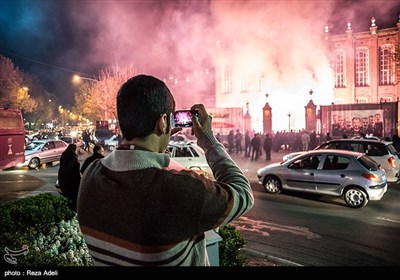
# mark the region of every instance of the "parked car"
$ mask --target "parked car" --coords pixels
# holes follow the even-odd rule
[[[197,140],[195,136],[194,135],[192,136],[191,137],[186,134],[182,133],[183,132],[178,132],[170,137],[170,142],[189,142],[196,143]]]
[[[378,141],[382,140],[378,137],[370,135],[366,135],[365,137],[359,136],[354,136],[350,138],[353,139],[369,139]]]
[[[33,141],[26,146],[25,151],[25,162],[18,166],[27,166],[31,169],[35,169],[40,165],[46,163],[51,163],[60,160],[62,153],[64,152],[68,145],[67,143],[61,140],[51,139],[45,139],[41,140],[37,140]]]
[[[43,139],[56,139],[56,133],[54,132],[48,132],[38,131],[38,132],[26,135],[28,138],[30,143],[30,141],[31,141]]]
[[[196,144],[192,142],[182,141],[178,142],[170,141],[167,148],[170,155],[173,159],[182,165],[189,169],[193,169],[195,171],[208,177],[213,179],[213,173],[206,160],[204,150]]]
[[[64,136],[59,136],[58,139],[63,141],[67,143],[68,144],[74,143],[77,147],[79,149],[84,148],[84,142],[80,139],[76,137],[68,135],[62,135]]]
[[[355,151],[359,152],[364,153],[369,156],[382,166],[386,173],[387,179],[388,182],[393,183],[398,181],[399,177],[400,159],[397,151],[393,145],[393,143],[389,141],[359,138],[360,139],[340,139],[330,140],[319,145],[313,150],[330,149],[338,149]],[[302,151],[288,154],[282,157],[284,161],[285,161],[303,153]]]
[[[114,134],[116,135],[111,136],[111,138],[104,140],[104,148],[110,150],[108,151],[112,151],[119,145],[118,136],[119,135]]]
[[[111,131],[107,129],[97,129],[95,132],[93,139],[94,143],[100,145],[104,147],[105,141],[105,140],[110,139],[113,135],[112,131]]]
[[[349,207],[356,208],[360,208],[366,205],[369,200],[380,200],[387,190],[387,181],[385,173],[378,163],[368,156],[363,153],[351,151],[339,150],[330,150],[314,150],[303,153],[283,162],[270,164],[258,170],[257,173],[259,184],[263,185],[266,192],[273,194],[279,193],[283,190],[287,190],[303,192],[322,195],[342,197]]]

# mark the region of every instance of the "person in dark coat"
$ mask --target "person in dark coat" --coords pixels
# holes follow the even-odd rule
[[[227,137],[228,145],[228,152],[230,153],[234,153],[235,144],[234,135],[234,130],[231,130],[228,135]]]
[[[250,157],[251,147],[251,139],[249,131],[246,131],[245,136],[245,157]]]
[[[104,150],[101,145],[95,145],[93,148],[93,155],[90,156],[86,158],[86,159],[82,165],[81,169],[80,170],[81,174],[84,174],[85,169],[89,166],[89,164],[93,162],[94,160],[104,158],[103,154]]]
[[[62,154],[60,160],[60,167],[58,173],[58,178],[59,186],[63,195],[68,199],[70,208],[74,211],[76,211],[77,198],[81,177],[80,169],[80,165],[76,151],[77,147],[75,144],[69,144],[65,151]]]
[[[272,143],[272,139],[271,139],[269,134],[267,133],[265,138],[264,141],[264,150],[266,155],[266,159],[267,161],[271,160],[271,153]]]
[[[257,160],[260,158],[261,154],[262,145],[261,144],[261,139],[259,135],[259,133],[256,133],[252,139],[251,141],[252,151],[251,160]]]

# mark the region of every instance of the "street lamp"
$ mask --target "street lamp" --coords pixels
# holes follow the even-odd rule
[[[74,75],[72,79],[72,81],[76,83],[80,83],[82,79],[83,80],[87,80],[95,82],[100,82],[100,81],[95,79],[86,77],[82,77],[78,75]]]
[[[288,115],[289,121],[289,127],[288,125],[289,129],[288,132],[290,132],[290,122],[291,114],[289,111]]]

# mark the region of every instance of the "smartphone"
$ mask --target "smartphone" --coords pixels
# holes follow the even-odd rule
[[[173,123],[173,127],[187,128],[193,126],[192,119],[192,115],[195,114],[198,118],[199,114],[197,110],[178,110],[174,112]]]

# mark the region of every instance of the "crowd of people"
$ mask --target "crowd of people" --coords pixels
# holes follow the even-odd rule
[[[271,150],[276,152],[282,149],[293,151],[305,151],[313,149],[320,143],[321,137],[313,131],[310,133],[306,130],[286,132],[268,133],[263,134],[261,133],[246,131],[245,135],[243,136],[238,128],[236,132],[232,129],[226,137],[219,134],[216,135],[220,142],[224,143],[227,149],[230,154],[242,154],[244,151],[244,156],[252,159],[250,160],[259,160],[265,153],[265,160],[271,160]],[[329,133],[323,137],[323,141],[331,139]]]
[[[255,132],[246,131],[244,138],[244,143],[242,140],[243,137],[238,128],[236,131],[232,130],[225,136],[218,133],[217,136],[220,142],[224,144],[230,154],[241,154],[244,150],[244,156],[252,159],[250,160],[259,160],[265,153],[265,160],[271,160],[271,151],[277,152],[280,150],[284,150],[288,152],[305,151],[312,150],[322,143],[332,139],[330,132],[328,132],[324,135],[319,135],[314,131],[301,130],[297,131],[291,130],[290,132],[284,131],[279,131],[275,133],[268,133],[264,134]],[[393,142],[393,146],[400,152],[400,140],[398,134],[393,134],[392,137],[374,137],[374,138]],[[349,134],[343,133],[334,138],[349,138],[351,137],[366,138],[370,137],[374,134],[365,134],[361,132],[356,134]],[[381,127],[380,123],[375,121],[375,127]]]

